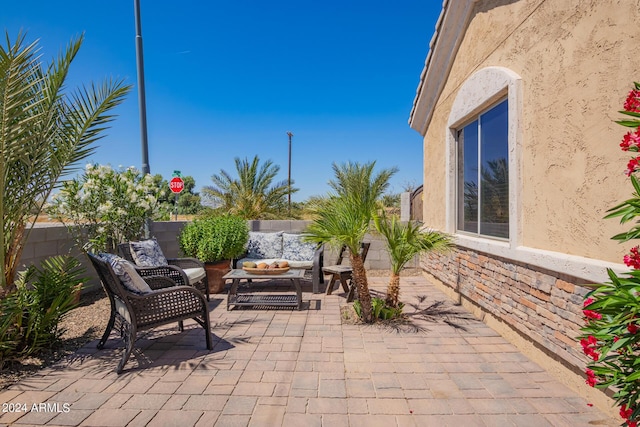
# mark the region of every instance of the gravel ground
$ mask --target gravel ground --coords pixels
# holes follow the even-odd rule
[[[3,389],[17,382],[24,377],[34,374],[40,370],[73,353],[88,342],[100,338],[106,327],[109,316],[109,302],[102,288],[82,295],[80,305],[69,313],[61,323],[61,327],[66,330],[62,337],[62,341],[53,349],[37,357],[31,357],[6,367],[0,373],[0,389]]]

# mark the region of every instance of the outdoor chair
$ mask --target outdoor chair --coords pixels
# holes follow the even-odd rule
[[[183,320],[193,319],[205,329],[207,350],[212,350],[212,342],[208,306],[204,296],[199,290],[190,286],[177,286],[173,280],[166,276],[148,276],[143,279],[129,263],[113,254],[87,254],[96,271],[110,302],[111,307],[109,320],[105,331],[97,346],[99,350],[103,348],[112,330],[117,327],[125,344],[125,350],[115,372],[121,373],[134,347],[138,331],[149,329],[178,321],[179,330],[183,332]]]
[[[210,301],[210,292],[208,279],[206,271],[202,262],[195,258],[166,258],[162,252],[159,245],[155,239],[149,239],[138,242],[132,242],[122,243],[118,245],[118,251],[123,258],[131,262],[135,265],[137,271],[143,277],[159,275],[168,276],[179,285],[204,286],[206,299]],[[132,244],[155,251],[158,257],[135,257],[132,251]],[[145,262],[140,262],[141,258]]]
[[[326,289],[326,295],[331,295],[335,284],[338,280],[340,282],[347,296],[347,302],[351,302],[355,297],[356,289],[356,285],[353,279],[353,270],[351,266],[342,264],[343,259],[348,256],[348,250],[345,244],[343,245],[337,258],[335,265],[327,266],[322,268],[323,273],[332,275]],[[360,249],[360,253],[363,263],[366,259],[370,247],[370,243],[361,243]]]

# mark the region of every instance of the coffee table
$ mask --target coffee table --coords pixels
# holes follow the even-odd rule
[[[301,311],[302,301],[302,293],[300,283],[300,279],[304,278],[305,269],[292,269],[284,273],[266,275],[249,273],[241,269],[234,269],[223,276],[223,280],[232,280],[232,284],[228,294],[227,305],[227,310],[229,310],[231,305],[240,306],[275,306],[296,307]],[[247,281],[250,287],[258,289],[262,285],[278,286],[278,281],[286,283],[284,279],[288,279],[293,283],[297,295],[286,294],[242,293],[238,294],[237,291],[241,280]]]

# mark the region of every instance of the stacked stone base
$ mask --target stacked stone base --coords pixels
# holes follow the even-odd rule
[[[578,372],[583,371],[586,360],[576,339],[584,322],[582,312],[584,295],[589,291],[584,280],[545,270],[529,265],[461,248],[457,249],[447,254],[429,254],[421,258],[421,268],[428,274],[455,293],[458,298],[464,298],[485,312],[505,323],[542,350]]]

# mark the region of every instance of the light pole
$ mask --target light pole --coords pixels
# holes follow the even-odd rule
[[[291,214],[291,152],[293,132],[288,131],[287,134],[289,138],[288,151],[288,211],[289,217]]]
[[[134,0],[135,29],[136,33],[135,39],[136,45],[136,61],[138,86],[139,112],[141,131],[141,150],[142,156],[141,169],[143,174],[150,173],[148,150],[147,130],[146,109],[145,87],[144,80],[144,71],[143,50],[141,29],[140,8],[140,0]],[[150,234],[150,218],[145,218],[144,232],[145,238],[149,238]]]

